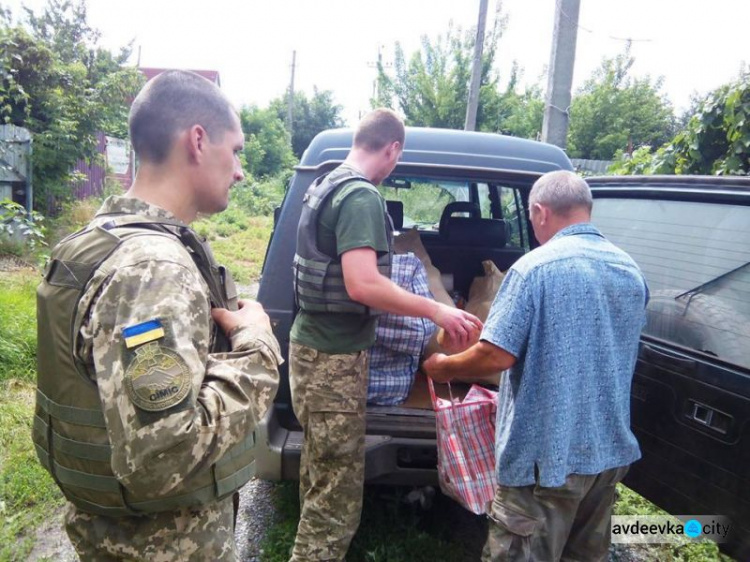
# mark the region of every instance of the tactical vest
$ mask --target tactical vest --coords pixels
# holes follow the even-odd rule
[[[166,511],[209,503],[230,495],[252,477],[254,470],[252,450],[254,443],[253,433],[230,450],[213,465],[205,468],[165,496],[138,497],[123,487],[111,471],[111,448],[92,366],[86,365],[79,357],[81,328],[92,302],[81,302],[84,294],[93,296],[112,272],[106,261],[125,240],[141,236],[163,236],[179,240],[191,255],[210,290],[211,306],[237,310],[237,294],[229,273],[216,263],[210,250],[192,230],[175,221],[129,215],[119,216],[100,226],[86,228],[69,236],[54,248],[37,293],[37,314],[39,351],[35,416],[33,422],[33,441],[40,462],[49,472],[68,500],[82,511],[113,517]],[[230,342],[216,325],[210,352],[230,351]]]
[[[298,308],[310,312],[354,313],[359,314],[376,315],[380,312],[350,298],[345,287],[341,263],[339,259],[323,253],[317,246],[317,232],[319,215],[323,203],[339,188],[348,182],[357,180],[365,182],[370,186],[361,188],[376,191],[369,180],[346,167],[340,167],[328,174],[317,178],[308,189],[304,197],[298,230],[296,252],[293,263],[295,300]],[[390,274],[393,250],[393,225],[383,203],[386,231],[388,235],[388,253],[379,257],[377,263],[379,272],[390,279]]]

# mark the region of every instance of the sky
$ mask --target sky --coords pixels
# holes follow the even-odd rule
[[[237,106],[255,104],[262,107],[285,92],[290,83],[292,52],[296,51],[295,90],[312,95],[313,86],[334,92],[334,101],[343,106],[342,116],[352,126],[368,108],[376,72],[374,65],[380,49],[385,63],[392,60],[395,42],[399,41],[407,56],[419,49],[422,36],[435,39],[452,24],[465,30],[476,25],[480,0],[212,0],[87,0],[89,23],[102,32],[101,45],[115,50],[133,40],[134,50],[130,63],[136,64],[140,53],[140,66],[219,70],[223,89]],[[580,87],[605,57],[613,57],[624,51],[626,38],[633,39],[631,52],[635,57],[633,76],[663,77],[663,90],[678,112],[688,107],[691,93],[703,94],[737,77],[744,62],[750,63],[750,3],[746,0],[581,0],[573,89]],[[549,63],[556,0],[502,0],[502,13],[509,18],[496,55],[496,70],[503,84],[515,60],[524,71],[524,81],[546,87],[545,71]],[[21,3],[37,10],[45,0],[1,1],[18,19]],[[489,0],[489,17],[493,19],[496,0]]]

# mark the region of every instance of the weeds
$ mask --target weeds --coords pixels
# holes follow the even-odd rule
[[[30,382],[34,380],[36,368],[36,334],[35,289],[38,279],[38,275],[24,272],[14,274],[0,273],[0,383],[14,379]]]
[[[247,217],[239,208],[231,207],[227,211],[197,222],[193,226],[198,233],[208,239],[219,263],[225,264],[229,269],[237,283],[248,283],[256,281],[260,276],[266,249],[269,240],[273,222],[272,217]]]
[[[658,562],[663,561],[686,562],[706,562],[713,561],[732,562],[731,558],[720,553],[717,544],[711,541],[699,542],[691,542],[686,539],[677,544],[637,545],[622,545],[619,550],[625,550],[637,556],[636,560],[643,562]],[[613,515],[636,515],[645,516],[656,515],[669,517],[669,514],[632,490],[618,483],[617,492],[617,498],[613,511]]]
[[[362,519],[347,555],[348,562],[432,562],[438,560],[463,560],[467,558],[462,546],[456,541],[451,541],[450,518],[442,516],[444,506],[436,505],[425,512],[404,503],[405,490],[400,488],[366,487],[363,502]],[[289,558],[299,518],[298,483],[285,481],[274,488],[274,502],[277,512],[277,521],[269,530],[263,542],[261,560],[265,562],[286,562]]]
[[[21,272],[12,274],[0,274],[0,521],[0,560],[24,560],[33,546],[33,538],[27,531],[32,529],[62,503],[61,493],[36,458],[30,435],[34,404],[34,386],[36,363],[36,346],[35,289],[38,279],[38,275]]]

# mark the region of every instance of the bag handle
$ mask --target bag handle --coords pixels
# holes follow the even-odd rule
[[[433,410],[438,411],[437,396],[435,391],[433,379],[426,375],[429,390],[433,407]],[[454,397],[452,392],[452,388],[450,382],[447,383],[451,405],[453,406],[458,405]]]

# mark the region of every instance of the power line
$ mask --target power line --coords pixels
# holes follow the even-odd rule
[[[653,42],[655,39],[647,38],[620,37],[603,33],[586,27],[578,23],[563,10],[561,10],[561,13],[565,19],[567,19],[570,24],[575,26],[579,29],[593,35],[602,35],[613,40],[633,43],[634,42]]]

